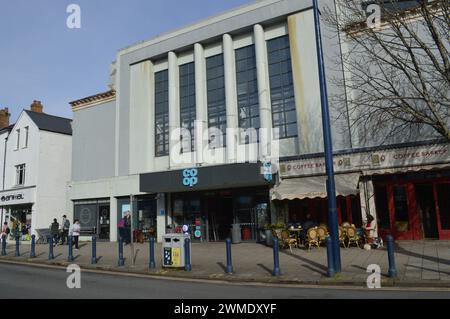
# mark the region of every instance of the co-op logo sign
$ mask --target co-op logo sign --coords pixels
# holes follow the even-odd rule
[[[22,194],[15,194],[11,195],[6,195],[1,197],[1,202],[5,202],[17,200],[22,200],[24,199],[24,195]]]
[[[186,186],[192,187],[198,183],[198,170],[194,168],[192,169],[187,169],[183,170],[183,185]]]

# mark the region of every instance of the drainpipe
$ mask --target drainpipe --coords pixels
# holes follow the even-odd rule
[[[6,159],[7,143],[9,135],[5,139],[4,154],[3,171],[2,186],[2,190],[5,190],[5,179],[6,163]],[[0,222],[2,222],[3,224],[4,212],[4,208],[2,205],[1,216]]]

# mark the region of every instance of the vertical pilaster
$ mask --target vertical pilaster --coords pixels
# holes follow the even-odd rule
[[[232,37],[228,34],[224,34],[223,37],[224,70],[226,104],[227,124],[227,128],[234,129],[226,133],[227,155],[227,162],[231,163],[236,161],[236,151],[237,137],[236,130],[238,127],[237,100],[235,55]],[[232,135],[231,132],[235,132]]]
[[[110,200],[110,241],[115,243],[118,239],[118,231],[117,227],[118,223],[117,216],[117,199],[111,195]]]
[[[206,62],[205,58],[204,49],[202,45],[197,42],[194,46],[195,76],[196,104],[196,119],[198,127],[195,131],[196,155],[196,161],[198,164],[203,163],[203,150],[205,146],[203,143],[203,130],[208,127],[207,120],[207,100],[206,77]]]
[[[179,77],[178,58],[174,52],[168,52],[168,84],[169,106],[169,155],[170,159],[169,162],[172,167],[172,159],[170,155],[171,150],[174,148],[175,144],[179,143],[178,139],[172,139],[172,134],[174,130],[180,128],[180,121],[179,98]]]
[[[270,95],[270,87],[268,67],[267,48],[264,30],[262,26],[257,23],[254,27],[254,34],[255,48],[256,62],[258,85],[258,89],[260,113],[260,127],[266,130],[266,135],[264,139],[261,135],[259,139],[267,145],[261,147],[265,150],[269,150],[268,146],[272,140],[272,119]],[[262,155],[266,155],[263,150]]]
[[[157,216],[157,241],[158,243],[162,242],[162,237],[166,232],[166,216],[168,212],[168,211],[165,206],[165,197],[164,193],[160,193],[157,197],[157,212],[156,210]],[[162,215],[161,212],[165,212]]]

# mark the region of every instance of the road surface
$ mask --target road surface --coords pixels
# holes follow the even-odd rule
[[[101,298],[160,299],[226,299],[230,298],[237,299],[282,299],[341,298],[345,299],[354,298],[367,298],[371,299],[386,298],[446,298],[450,298],[450,290],[440,290],[432,291],[428,290],[408,289],[381,290],[346,288],[338,288],[283,287],[227,284],[199,282],[178,281],[159,279],[130,277],[119,275],[85,272],[81,272],[81,289],[69,289],[66,284],[69,273],[62,269],[45,268],[14,264],[0,263],[0,298],[13,299],[29,298],[46,299],[74,298],[85,299]]]

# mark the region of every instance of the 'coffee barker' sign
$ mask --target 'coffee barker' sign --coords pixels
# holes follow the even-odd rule
[[[336,173],[364,169],[368,170],[373,169],[388,169],[394,167],[399,167],[427,165],[435,163],[450,163],[450,144],[438,144],[430,146],[402,148],[373,152],[358,153],[334,156],[334,169]],[[282,176],[297,176],[306,175],[325,174],[325,163],[323,158],[316,158],[285,162],[280,164]]]

